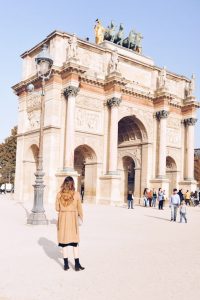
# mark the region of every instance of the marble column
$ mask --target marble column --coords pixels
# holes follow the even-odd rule
[[[167,131],[167,118],[169,113],[165,110],[161,110],[161,111],[156,112],[156,117],[159,123],[159,132],[158,137],[159,135],[159,140],[157,140],[159,144],[158,153],[158,165],[157,178],[159,178],[161,179],[166,177],[166,149]]]
[[[184,119],[185,128],[186,132],[186,139],[185,164],[185,179],[188,180],[194,180],[194,126],[197,120],[198,119],[192,118],[186,118],[188,119]]]
[[[113,175],[117,174],[118,151],[118,108],[121,102],[121,99],[116,97],[112,97],[112,98],[107,100],[107,104],[110,108],[110,118],[109,137],[109,156],[108,173],[109,175]]]
[[[75,133],[75,102],[77,94],[79,90],[79,88],[74,86],[68,86],[64,91],[64,96],[66,97],[67,101],[66,123],[66,128],[65,145],[64,166],[64,171],[74,171],[74,153]]]

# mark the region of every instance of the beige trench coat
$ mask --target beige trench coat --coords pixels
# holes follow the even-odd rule
[[[58,211],[57,232],[58,243],[66,244],[69,243],[77,243],[80,241],[79,236],[79,232],[78,217],[79,215],[81,219],[83,219],[83,215],[81,201],[79,192],[75,192],[73,201],[70,205],[66,206],[66,207],[61,204],[59,200],[60,193],[58,193],[56,200],[56,211]]]

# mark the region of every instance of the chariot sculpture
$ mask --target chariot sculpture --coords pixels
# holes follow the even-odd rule
[[[97,44],[99,44],[106,40],[112,42],[125,48],[133,50],[133,51],[138,53],[142,53],[142,47],[141,42],[143,38],[142,34],[137,32],[133,29],[132,29],[129,34],[125,39],[124,36],[124,27],[122,23],[120,25],[118,31],[117,30],[115,25],[113,21],[111,21],[110,25],[108,25],[105,29],[101,24],[100,20],[96,19],[95,32],[95,40]]]

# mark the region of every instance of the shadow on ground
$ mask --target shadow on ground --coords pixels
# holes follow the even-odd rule
[[[38,243],[43,249],[45,253],[49,258],[54,260],[57,263],[63,268],[63,263],[59,262],[61,261],[59,260],[63,258],[62,254],[59,251],[58,245],[52,241],[47,239],[48,238],[42,237],[38,240]],[[69,265],[74,269],[74,268],[73,264],[69,261]]]
[[[158,216],[145,215],[145,217],[148,217],[162,220],[169,222],[171,221],[167,218],[157,217]]]

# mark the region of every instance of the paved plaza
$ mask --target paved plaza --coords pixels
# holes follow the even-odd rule
[[[0,195],[0,234],[1,238],[0,273],[0,300],[7,300],[74,300],[127,300],[131,299],[194,300],[200,299],[200,240],[199,236],[200,220],[200,207],[194,207],[188,208],[188,224],[173,223],[169,221],[170,213],[169,208],[165,207],[163,211],[153,208],[146,208],[137,206],[132,211],[121,207],[87,205],[83,204],[85,220],[81,228],[80,261],[82,265],[86,267],[85,271],[77,272],[73,271],[73,257],[70,258],[70,268],[68,272],[63,271],[63,260],[56,243],[56,213],[53,205],[49,204],[45,207],[50,224],[46,226],[36,226],[26,225],[26,219],[32,205],[31,201],[23,204],[12,199],[12,195]]]

